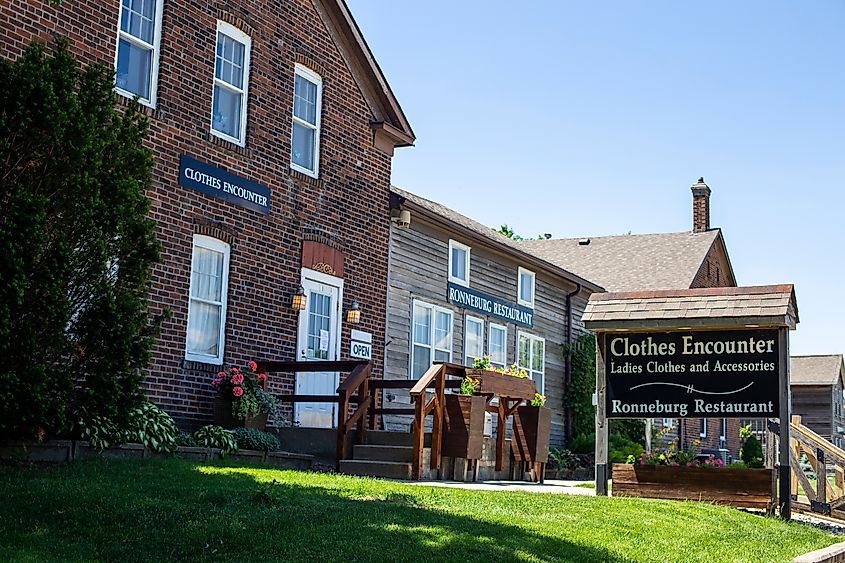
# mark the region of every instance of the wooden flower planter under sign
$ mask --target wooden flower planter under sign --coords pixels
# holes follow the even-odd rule
[[[476,395],[468,395],[446,394],[445,399],[446,418],[441,451],[442,456],[470,459],[480,459],[482,455],[484,423],[484,415],[486,407],[486,398]]]
[[[517,408],[514,418],[513,435],[511,446],[515,460],[531,463],[544,463],[548,462],[551,417],[551,410],[545,407],[525,405]]]
[[[472,378],[479,380],[479,385],[476,390],[476,393],[486,395],[490,394],[502,397],[519,398],[528,400],[533,399],[536,392],[535,383],[529,378],[523,378],[501,374],[491,370],[471,369],[467,369],[465,374]]]
[[[686,467],[621,464],[612,464],[612,496],[617,497],[639,497],[678,500],[696,500],[747,508],[770,509],[774,469]]]
[[[247,417],[246,420],[235,418],[232,412],[232,401],[227,398],[216,396],[213,405],[214,423],[226,429],[242,427],[257,429],[263,431],[265,430],[268,416],[265,412],[252,417]]]

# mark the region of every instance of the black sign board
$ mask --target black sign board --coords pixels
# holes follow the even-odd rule
[[[180,160],[179,181],[180,185],[230,202],[245,208],[269,215],[269,189],[253,181],[246,179],[214,166],[197,160],[187,155],[181,155]]]
[[[510,322],[514,323],[520,326],[531,328],[533,324],[533,309],[517,305],[473,289],[449,282],[447,286],[448,292],[448,301],[453,304]]]
[[[699,331],[664,333],[610,333],[605,336],[606,406],[607,418],[632,418],[777,417],[779,413],[779,355],[777,330],[737,330],[733,331]]]

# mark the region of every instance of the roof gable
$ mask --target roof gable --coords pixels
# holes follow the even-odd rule
[[[791,357],[790,380],[790,385],[826,385],[833,386],[845,376],[845,365],[843,365],[843,357],[840,353],[836,355],[798,356]]]

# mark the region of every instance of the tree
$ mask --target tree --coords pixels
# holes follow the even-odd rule
[[[525,240],[523,237],[515,233],[513,229],[506,224],[502,224],[496,232],[502,235],[515,241],[520,241]],[[551,238],[550,234],[546,235],[538,235],[535,240],[542,240]]]
[[[151,266],[160,257],[154,222],[147,218],[149,201],[143,192],[151,186],[152,154],[143,144],[148,124],[133,105],[121,114],[115,111],[112,74],[101,65],[90,65],[83,69],[70,53],[66,39],[57,39],[49,53],[44,44],[34,43],[16,62],[0,59],[0,337],[0,436],[27,437],[60,434],[81,421],[103,420],[120,427],[141,397],[140,384],[161,319],[149,317],[147,302]]]

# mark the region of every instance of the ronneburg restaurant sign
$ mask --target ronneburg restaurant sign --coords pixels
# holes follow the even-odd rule
[[[473,289],[449,282],[447,286],[448,290],[448,301],[453,304],[516,324],[520,326],[531,328],[533,324],[533,309],[517,305]]]
[[[699,331],[664,333],[609,333],[605,340],[606,384],[606,406],[608,418],[635,418],[766,417],[777,417],[779,410],[779,355],[777,330],[736,330],[732,331]]]

